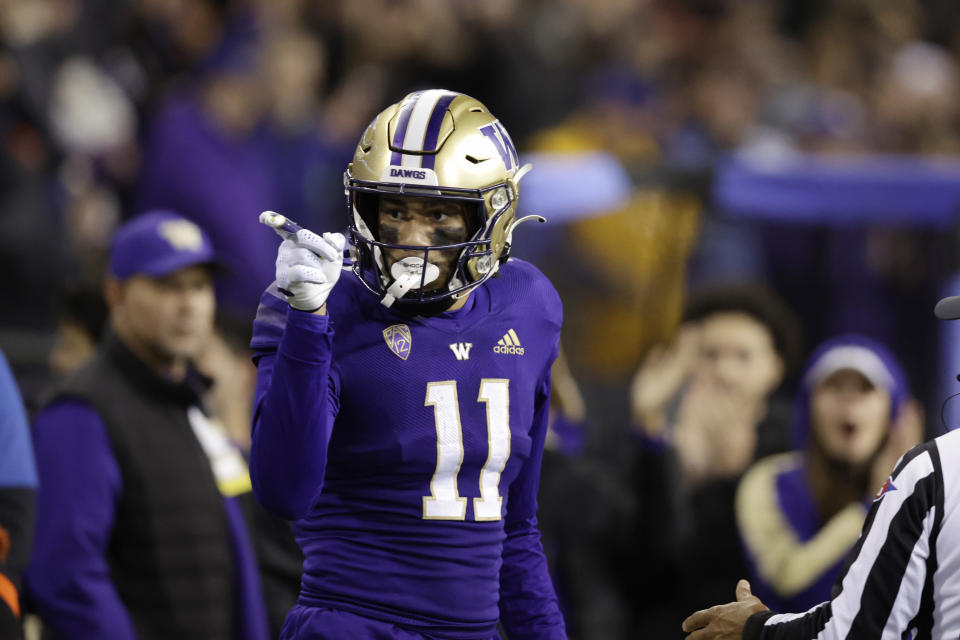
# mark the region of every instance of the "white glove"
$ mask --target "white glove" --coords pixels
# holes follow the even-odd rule
[[[276,263],[276,281],[279,289],[287,296],[287,300],[292,308],[304,311],[315,311],[324,305],[341,272],[345,239],[342,234],[328,232],[320,236],[306,229],[301,229],[293,235],[288,235],[279,247]]]

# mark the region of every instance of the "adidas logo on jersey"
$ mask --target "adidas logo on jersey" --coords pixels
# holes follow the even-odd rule
[[[449,347],[455,355],[457,360],[468,360],[470,350],[473,346],[472,343],[467,343],[459,342],[450,344]]]
[[[521,345],[518,336],[512,328],[497,343],[492,349],[496,353],[508,355],[524,355],[524,349]]]

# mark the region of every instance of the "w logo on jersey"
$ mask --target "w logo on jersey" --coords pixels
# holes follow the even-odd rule
[[[404,324],[397,324],[385,328],[382,333],[386,343],[392,352],[403,360],[407,359],[410,353],[412,345],[412,338],[410,330],[408,326]]]
[[[473,345],[470,343],[459,342],[448,345],[456,357],[460,361],[469,359],[469,352]]]
[[[496,121],[480,128],[480,132],[492,142],[499,154],[507,171],[510,171],[519,166],[519,161],[516,149],[508,133],[499,121]]]

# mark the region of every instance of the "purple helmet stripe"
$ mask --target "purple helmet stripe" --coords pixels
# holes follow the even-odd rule
[[[392,145],[394,149],[399,149],[403,148],[403,144],[410,118],[422,92],[417,92],[412,94],[408,100],[401,106],[401,110],[396,131],[395,131]],[[391,164],[396,165],[401,165],[401,153],[398,151],[393,151],[391,158]]]
[[[457,94],[447,94],[438,100],[431,114],[423,146],[424,152],[431,152],[436,150],[436,146],[438,141],[440,128],[450,103],[456,98]],[[435,169],[435,156],[432,152],[427,155],[425,155],[422,162],[422,168]]]

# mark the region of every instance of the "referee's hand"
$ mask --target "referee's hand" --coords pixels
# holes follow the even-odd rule
[[[757,597],[752,595],[749,583],[742,579],[738,583],[736,589],[736,601],[728,604],[715,606],[704,610],[698,611],[687,618],[682,625],[683,631],[691,633],[686,640],[741,640],[743,629],[748,619],[754,614],[769,609]]]

